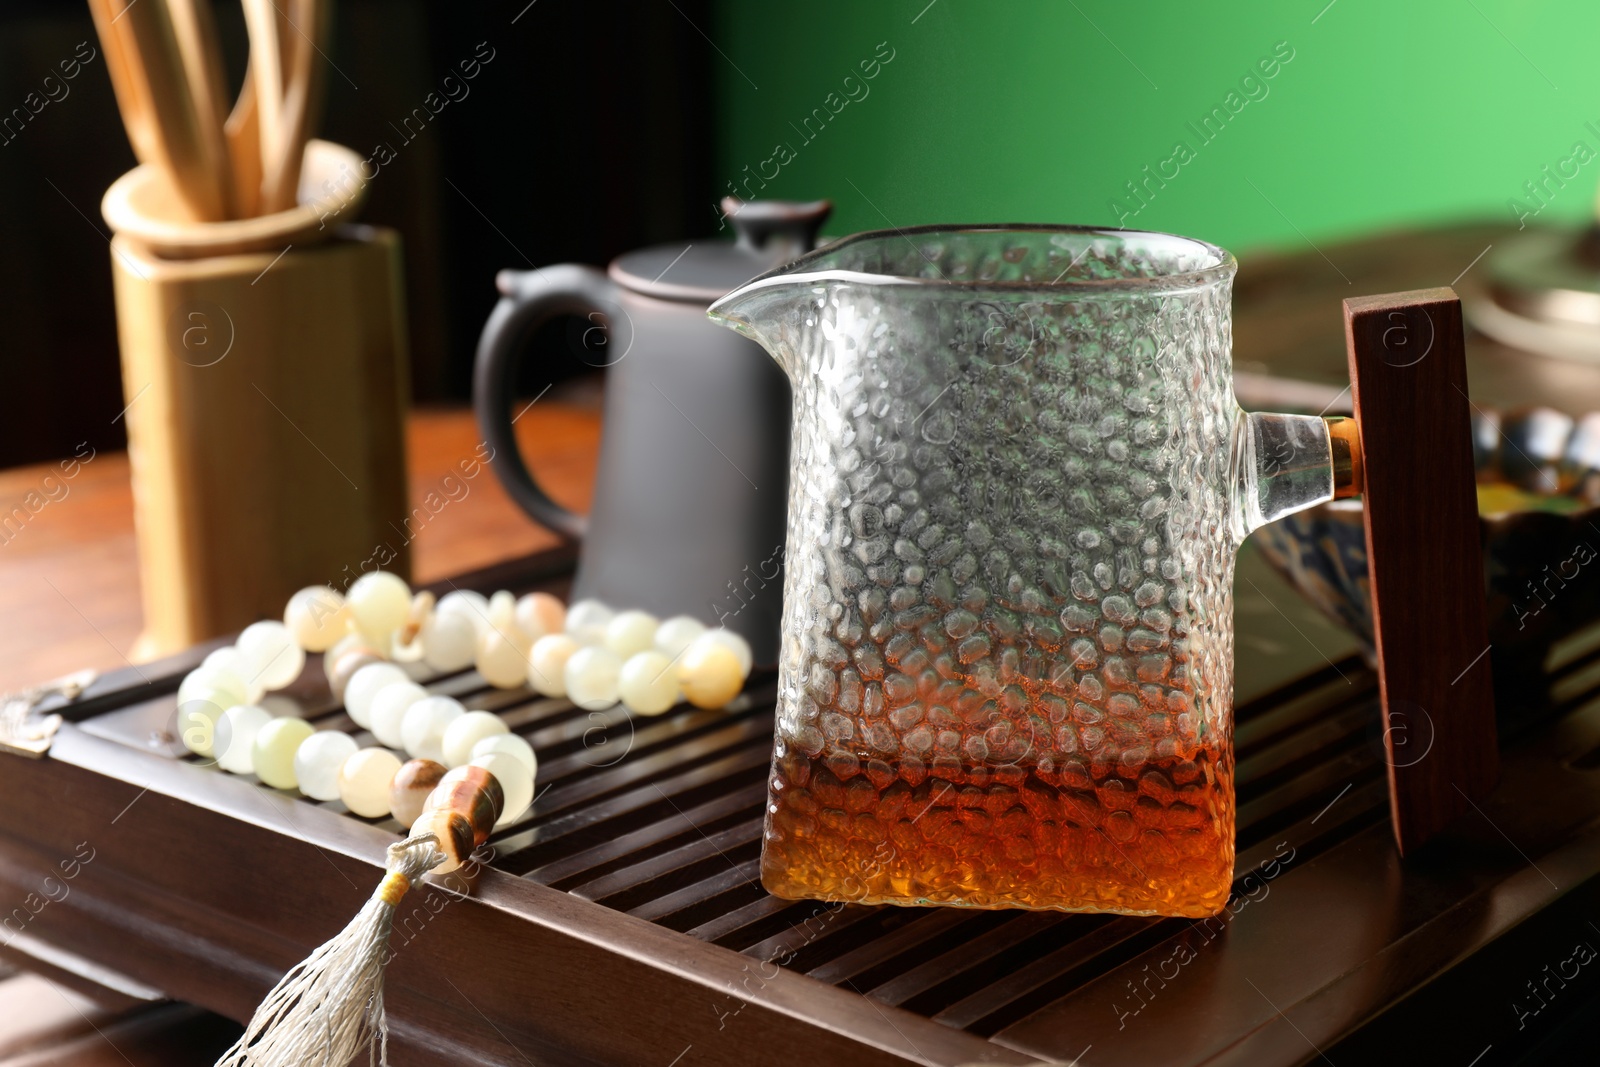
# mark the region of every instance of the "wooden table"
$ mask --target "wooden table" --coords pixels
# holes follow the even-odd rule
[[[0,597],[10,625],[0,630],[0,688],[14,688],[86,666],[123,667],[140,628],[127,457],[106,453],[87,465],[63,497],[49,503],[17,530],[0,535]],[[1339,387],[1345,379],[1338,301],[1346,296],[1450,283],[1489,244],[1506,236],[1504,229],[1479,227],[1386,237],[1285,256],[1249,258],[1239,277],[1236,312],[1237,361],[1241,369],[1291,374]],[[209,1063],[237,1030],[218,1018],[172,1004],[131,1013],[110,1012],[36,977],[0,976],[0,1067],[39,1063]],[[550,546],[555,538],[533,526],[484,473],[433,518],[416,540],[416,579],[427,582]],[[600,419],[593,384],[545,396],[517,425],[523,448],[558,498],[575,506],[586,506]],[[1573,411],[1600,409],[1600,374],[1588,368],[1524,357],[1474,337],[1468,345],[1473,394],[1481,404],[1553,403]],[[474,425],[465,410],[415,412],[410,423],[411,495],[420,500],[478,443]],[[1281,584],[1268,587],[1268,599],[1299,631],[1309,661],[1349,652],[1349,639],[1324,626]],[[0,473],[0,505],[8,506],[42,483],[49,466]],[[1247,550],[1240,570],[1258,582],[1273,582]],[[1246,621],[1241,619],[1240,657],[1250,655]]]

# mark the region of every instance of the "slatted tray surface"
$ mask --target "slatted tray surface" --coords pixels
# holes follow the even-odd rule
[[[1340,974],[1389,945],[1360,915],[1343,914],[1347,937],[1365,942],[1349,961],[1300,966],[1304,997],[1278,983],[1258,987],[1169,1049],[1162,1035],[1185,1030],[1185,1012],[1216,1011],[1207,994],[1228,983],[1198,973],[1297,949],[1278,940],[1254,944],[1257,915],[1288,920],[1294,905],[1265,900],[1313,890],[1364,862],[1380,881],[1400,870],[1387,839],[1387,794],[1373,675],[1357,656],[1346,655],[1236,708],[1238,859],[1233,910],[1210,923],[1099,915],[824,904],[778,900],[760,888],[758,866],[777,679],[760,671],[729,709],[711,712],[682,706],[658,718],[632,718],[620,707],[596,713],[527,692],[490,690],[474,672],[427,681],[428,689],[498,713],[538,751],[540,764],[535,805],[522,819],[492,836],[492,868],[739,956],[759,976],[785,972],[862,997],[910,1046],[896,1062],[956,1063],[985,1048],[1000,1062],[1028,1062],[1028,1055],[1109,1064],[1169,1062],[1306,1062],[1329,1040],[1354,1040],[1384,1014],[1379,1007],[1429,979],[1426,973],[1365,1007],[1316,1014],[1318,1041],[1296,1031],[1279,1012],[1337,985]],[[1495,828],[1468,838],[1497,848],[1493,864],[1474,863],[1468,879],[1448,861],[1441,876],[1451,895],[1422,907],[1401,892],[1404,929],[1385,916],[1393,940],[1447,920],[1451,909],[1529,866],[1498,811]],[[171,760],[201,763],[170,741],[171,695],[141,700],[82,720],[83,731]],[[1600,650],[1571,655],[1554,683],[1561,704],[1548,722],[1589,715],[1575,735],[1600,743]],[[376,743],[332,704],[315,665],[289,693],[318,728],[349,730],[364,744]],[[1171,974],[1151,985],[1151,961],[1171,963],[1183,942],[1205,949],[1219,936],[1228,953],[1212,952],[1183,987]],[[714,1015],[720,1031],[766,983],[697,998],[683,1010]],[[402,829],[392,820],[357,820],[337,804],[295,799],[396,836]],[[913,1032],[894,1008],[937,1025]],[[936,1035],[944,1032],[987,1041],[955,1041],[945,1053]],[[1325,923],[1328,914],[1312,909],[1294,923]],[[1507,778],[1540,773],[1513,764]],[[1588,773],[1577,774],[1588,794],[1597,793]],[[849,1029],[820,1017],[819,1029]],[[1571,896],[1571,882],[1550,897]]]

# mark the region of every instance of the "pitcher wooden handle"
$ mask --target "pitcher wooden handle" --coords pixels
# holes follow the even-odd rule
[[[1498,752],[1487,630],[1460,300],[1450,288],[1439,288],[1343,301],[1354,412],[1359,429],[1366,538],[1393,828],[1401,854],[1414,850],[1491,790],[1498,779]]]

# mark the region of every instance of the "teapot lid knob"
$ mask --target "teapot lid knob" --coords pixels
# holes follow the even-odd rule
[[[745,201],[733,196],[725,196],[721,202],[724,215],[731,223],[736,235],[736,247],[742,251],[770,255],[779,249],[768,246],[775,238],[783,243],[783,249],[791,258],[812,250],[815,246],[819,232],[834,207],[831,200],[800,202],[773,200]]]

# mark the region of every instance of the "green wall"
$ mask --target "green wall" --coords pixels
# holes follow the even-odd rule
[[[1589,213],[1600,178],[1600,81],[1600,5],[1593,0],[1334,0],[1226,0],[1218,4],[1073,0],[722,0],[711,27],[721,135],[717,196],[735,187],[782,198],[831,197],[838,203],[832,233],[935,222],[1024,221],[1108,223],[1182,232],[1237,248],[1266,243],[1291,248],[1368,230],[1467,218],[1517,219],[1507,202],[1518,198],[1542,222],[1579,220]],[[1215,107],[1223,110],[1208,144],[1192,128]],[[1277,47],[1289,60],[1264,79],[1256,65]],[[864,80],[857,64],[872,60],[881,43],[890,60]],[[1132,180],[1150,190],[1144,207],[1125,190]],[[1542,181],[1546,208],[1524,186]]]

